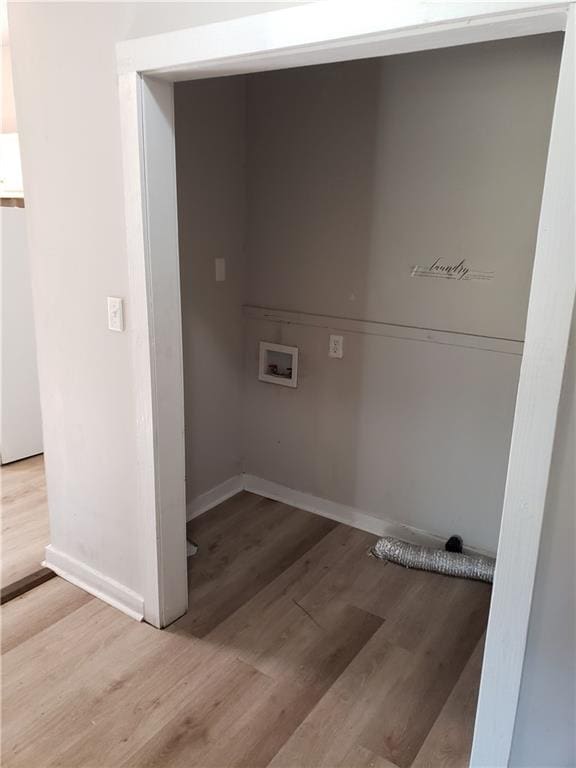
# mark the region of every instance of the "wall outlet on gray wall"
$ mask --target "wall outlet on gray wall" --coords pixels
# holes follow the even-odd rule
[[[329,342],[329,350],[328,355],[332,358],[343,358],[343,336],[339,335],[330,335]]]

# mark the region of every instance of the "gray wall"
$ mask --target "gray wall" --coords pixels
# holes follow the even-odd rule
[[[248,159],[247,303],[326,316],[326,329],[248,319],[246,329],[244,468],[248,473],[445,536],[458,531],[471,546],[496,551],[520,357],[466,348],[457,334],[450,346],[345,332],[343,360],[327,358],[330,317],[351,318],[522,340],[561,43],[557,34],[373,60],[256,75],[247,81]],[[299,388],[293,391],[256,381],[258,339],[296,344],[301,351]],[[412,265],[427,265],[439,257],[456,263],[465,257],[473,268],[496,271],[493,281],[451,281],[410,277]]]
[[[548,35],[410,55],[179,85],[176,90],[186,398],[188,493],[190,499],[241,471],[443,536],[459,531],[470,546],[496,551],[520,359],[518,355],[469,348],[462,333],[522,340],[561,43],[560,35]],[[343,360],[328,359],[329,325],[334,316],[450,331],[448,345],[345,331]],[[300,350],[300,381],[296,391],[257,381],[257,352],[260,339],[297,345]],[[240,306],[246,304],[326,316],[326,328],[250,319],[244,321],[244,378],[238,383],[242,342]],[[438,258],[496,272],[492,281],[452,281],[409,277],[414,264],[426,265]],[[230,268],[227,283],[215,284],[213,259],[224,255]]]
[[[175,88],[175,105],[179,238],[181,278],[185,399],[187,498],[192,499],[241,471],[240,421],[241,407],[241,374],[243,361],[242,310],[244,281],[245,177],[245,103],[243,78],[222,78],[177,84]],[[215,258],[224,258],[226,263],[226,281],[215,282]]]
[[[248,79],[249,160],[248,303],[257,305],[514,339],[523,338],[547,148],[559,62],[561,35],[547,35],[398,56],[263,74]],[[429,265],[438,257],[457,264],[464,257],[473,268],[496,272],[495,280],[459,282],[410,278],[412,265]]]
[[[576,313],[573,318],[571,338],[559,412],[547,501],[543,525],[525,661],[510,764],[522,768],[564,767],[571,768],[576,765],[576,476]]]
[[[361,510],[379,518],[390,519],[443,537],[458,531],[470,546],[495,552],[497,542],[520,357],[469,348],[355,333],[344,334],[345,359],[331,359],[327,356],[329,330],[249,319],[246,328],[246,373],[245,384],[244,469],[248,473]],[[299,346],[299,387],[295,390],[262,383],[257,380],[257,352],[259,339]]]

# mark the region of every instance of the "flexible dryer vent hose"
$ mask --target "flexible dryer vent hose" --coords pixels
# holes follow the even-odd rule
[[[446,575],[478,580],[492,583],[494,573],[495,559],[486,556],[461,554],[408,543],[392,537],[384,537],[378,540],[372,551],[375,556],[410,568],[436,572]]]

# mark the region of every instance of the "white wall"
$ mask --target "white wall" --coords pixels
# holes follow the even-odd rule
[[[571,337],[559,411],[550,479],[542,533],[520,695],[510,765],[519,768],[571,768],[576,765],[576,481],[576,312],[573,317]]]
[[[26,230],[26,210],[19,207],[0,207],[0,284],[1,288],[0,309],[0,463],[6,463],[37,454],[42,452],[42,432],[33,309]]]
[[[25,183],[43,416],[52,546],[139,593],[147,563],[142,561],[140,512],[136,504],[136,456],[134,390],[131,350],[130,305],[126,306],[127,329],[124,335],[107,331],[106,295],[128,296],[128,278],[124,219],[122,166],[115,47],[116,41],[282,7],[275,3],[41,3],[9,4],[9,17],[16,99]]]
[[[2,133],[11,133],[17,131],[16,115],[15,111],[14,100],[11,55],[11,50],[8,41],[2,38],[1,55],[2,56],[0,73],[1,79],[1,91],[0,96],[1,102],[1,129]]]

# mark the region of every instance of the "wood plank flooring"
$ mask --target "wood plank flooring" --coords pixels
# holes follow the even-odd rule
[[[1,567],[0,576],[3,593],[10,585],[18,583],[25,584],[30,577],[41,570],[41,563],[44,558],[44,550],[49,541],[49,525],[43,455],[0,466],[2,539],[1,548]]]
[[[164,632],[137,623],[58,578],[3,606],[3,700],[2,755],[4,768],[102,768],[131,767],[260,768],[410,768],[464,767],[468,760],[490,592],[488,585],[409,570],[371,558],[367,554],[374,536],[249,493],[241,493],[189,524],[189,532],[201,549],[189,562],[190,612]]]

